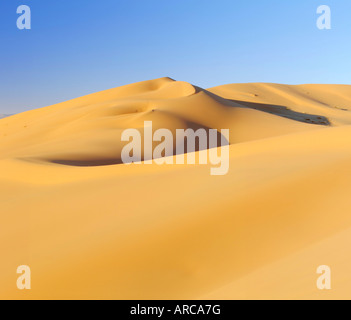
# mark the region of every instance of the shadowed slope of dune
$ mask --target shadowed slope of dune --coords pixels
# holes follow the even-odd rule
[[[247,298],[350,298],[351,274],[351,260],[348,254],[351,223],[350,209],[351,147],[351,86],[317,85],[290,86],[273,84],[233,84],[205,90],[187,83],[161,78],[105,91],[0,120],[0,214],[2,221],[0,225],[0,298],[37,299],[148,299]],[[138,128],[142,133],[144,121],[153,121],[153,129],[166,128],[172,131],[183,128],[230,129],[230,170],[226,176],[210,176],[210,165],[120,165],[121,133],[125,128]],[[321,292],[316,287],[316,268],[324,263],[330,265],[335,272],[333,290]],[[32,290],[24,292],[16,289],[17,265],[28,264],[32,271]]]
[[[230,84],[208,89],[209,91],[226,99],[239,100],[238,103],[242,103],[246,106],[265,111],[267,110],[264,105],[273,107],[266,111],[274,113],[274,107],[277,106],[278,114],[281,107],[288,110],[303,114],[310,114],[316,117],[322,117],[324,123],[327,119],[333,125],[342,125],[351,123],[351,87],[347,85],[286,85],[266,83],[249,83],[247,84]]]

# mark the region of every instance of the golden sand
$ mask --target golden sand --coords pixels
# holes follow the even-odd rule
[[[351,298],[351,259],[348,251],[351,243],[351,111],[351,85],[326,85],[232,84],[204,90],[188,83],[162,78],[121,87],[97,93],[48,107],[29,111],[0,120],[0,255],[0,299],[264,299]],[[210,176],[209,165],[126,165],[121,163],[121,133],[127,128],[143,128],[144,121],[152,121],[155,129],[205,128],[230,129],[230,170],[226,176]],[[20,264],[30,266],[32,273],[32,289],[20,291],[16,288],[17,268]],[[332,269],[332,290],[317,290],[317,267],[326,264]]]

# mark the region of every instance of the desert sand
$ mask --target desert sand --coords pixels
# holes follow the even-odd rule
[[[0,119],[0,218],[0,299],[338,299],[351,299],[351,257],[349,253],[351,241],[351,125],[351,85],[286,85],[261,83],[225,85],[205,90],[185,82],[162,78],[108,90],[51,106]],[[126,165],[120,162],[121,132],[127,128],[143,128],[144,121],[153,121],[154,129],[203,128],[230,129],[230,169],[226,176],[210,176],[209,165]],[[21,265],[29,265],[32,272],[32,289],[20,291],[16,286],[16,268]],[[326,264],[332,269],[332,290],[317,290],[317,267]]]

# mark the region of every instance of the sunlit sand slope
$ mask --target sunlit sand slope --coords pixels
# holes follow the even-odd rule
[[[349,252],[351,237],[350,191],[351,157],[351,86],[321,85],[290,86],[273,84],[232,84],[205,90],[187,83],[163,78],[109,90],[48,107],[27,112],[0,120],[0,217],[0,298],[37,299],[198,299],[351,298],[351,258]],[[230,169],[226,176],[210,176],[210,165],[124,165],[120,159],[122,131],[127,128],[138,128],[142,134],[144,121],[152,121],[154,130],[165,127],[173,131],[183,128],[229,129]],[[332,272],[332,290],[321,291],[316,288],[316,268],[321,265],[330,265]],[[29,265],[32,272],[32,290],[20,291],[16,286],[18,265]]]

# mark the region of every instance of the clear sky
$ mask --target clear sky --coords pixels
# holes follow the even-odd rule
[[[228,83],[245,82],[273,82],[293,84],[308,83],[338,83],[351,84],[351,0],[345,0],[128,0],[0,0],[0,113],[14,113],[45,106],[94,92],[130,83],[167,76],[206,88]],[[32,13],[32,30],[20,30],[16,28],[17,7],[23,4],[30,6]],[[316,25],[317,7],[324,4],[331,6],[332,30],[319,30]]]

